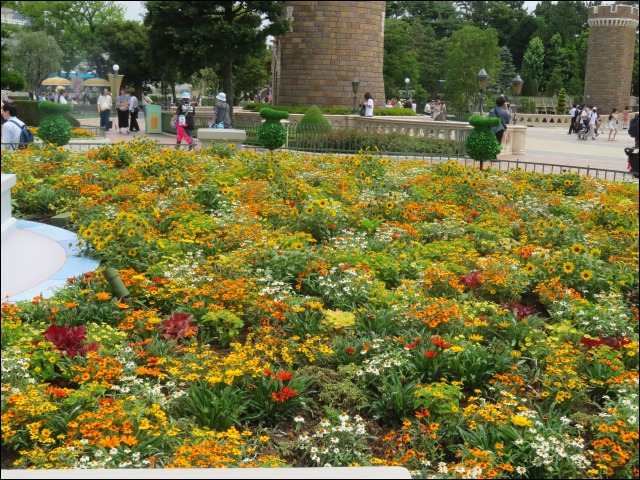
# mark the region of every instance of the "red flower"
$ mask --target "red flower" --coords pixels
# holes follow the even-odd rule
[[[163,337],[168,340],[174,340],[192,335],[196,335],[198,333],[199,329],[196,323],[191,320],[195,317],[193,315],[189,315],[182,313],[174,313],[169,320],[163,322],[160,328],[164,329]]]
[[[292,380],[293,376],[291,372],[281,371],[276,375],[276,378],[281,381],[288,381]]]
[[[425,351],[424,354],[427,358],[434,358],[437,354],[437,352],[433,350],[427,350],[429,351]]]
[[[263,374],[266,376],[273,377],[275,374],[270,369],[266,368],[263,370]]]
[[[440,336],[436,336],[431,339],[431,342],[435,345],[444,349],[446,349],[450,347],[450,344],[442,340]]]
[[[404,345],[404,349],[409,350],[417,348],[417,344],[411,343]]]
[[[298,395],[298,393],[286,385],[280,392],[272,392],[271,395],[275,402],[280,402],[284,403],[285,401]]]
[[[476,271],[465,275],[461,275],[461,277],[467,287],[475,289],[479,288],[481,285],[480,277],[481,271]]]
[[[354,347],[350,347],[346,349],[345,352],[346,353],[349,355],[353,355],[355,353],[355,349]]]
[[[422,409],[415,412],[415,414],[416,418],[420,419],[423,418],[430,417],[430,412],[426,409]]]

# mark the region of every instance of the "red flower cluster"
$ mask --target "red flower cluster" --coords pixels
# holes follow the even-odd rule
[[[619,338],[615,337],[604,337],[601,333],[598,339],[583,337],[580,341],[581,345],[588,348],[592,348],[596,346],[605,345],[617,350],[623,346],[632,342],[626,335]]]
[[[280,402],[284,403],[285,401],[294,397],[298,395],[296,391],[287,386],[286,386],[279,392],[272,392],[271,395],[275,402]]]
[[[424,354],[427,358],[434,358],[437,354],[437,352],[433,350],[427,350],[429,351],[425,351]]]
[[[463,281],[467,287],[474,289],[480,288],[481,284],[480,276],[482,272],[480,271],[475,271],[468,274],[460,276]]]
[[[440,347],[444,349],[448,349],[451,345],[443,340],[442,340],[440,336],[436,336],[431,339],[432,343],[436,346]]]
[[[48,341],[54,344],[56,349],[60,352],[65,354],[70,357],[80,355],[84,357],[88,351],[97,351],[99,347],[99,343],[95,342],[85,345],[87,331],[86,326],[69,327],[67,326],[60,327],[56,325],[52,325],[47,330],[43,332],[43,337]]]
[[[504,303],[500,304],[502,308],[510,311],[516,313],[517,320],[521,320],[526,317],[536,314],[536,308],[532,306],[525,306],[513,301],[510,304]]]
[[[355,349],[354,347],[350,347],[346,349],[345,352],[346,353],[349,355],[353,355],[355,353]]]
[[[197,334],[199,330],[196,323],[192,321],[194,315],[189,315],[182,313],[174,313],[169,320],[166,321],[161,324],[160,328],[165,330],[164,331],[163,337],[168,340],[175,340],[179,338],[183,338]]]

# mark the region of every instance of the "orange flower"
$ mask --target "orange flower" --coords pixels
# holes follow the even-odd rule
[[[119,447],[122,442],[121,442],[120,438],[114,436],[114,438],[108,435],[98,441],[99,444],[105,446],[103,447],[110,448]]]
[[[272,392],[271,395],[275,402],[280,402],[284,403],[285,401],[298,395],[296,391],[287,386],[279,392]]]
[[[292,380],[293,376],[291,372],[281,371],[276,375],[276,378],[281,381],[288,381]]]

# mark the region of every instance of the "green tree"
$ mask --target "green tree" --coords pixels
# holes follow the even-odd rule
[[[417,54],[413,40],[413,27],[408,21],[392,18],[385,20],[385,35],[384,50],[383,73],[385,85],[385,97],[391,98],[397,95],[399,89],[404,88],[405,84],[404,79],[408,77],[412,79],[414,88],[420,76],[420,71],[418,65]]]
[[[511,52],[509,51],[508,47],[504,46],[500,48],[498,55],[504,66],[501,73],[496,83],[501,92],[507,92],[511,88],[513,81],[514,77],[516,76],[517,72],[513,63]]]
[[[8,90],[21,90],[26,87],[26,83],[24,77],[20,71],[16,70],[11,67],[11,58],[8,53],[6,46],[10,45],[13,36],[15,35],[16,27],[9,25],[3,25],[1,32],[2,43],[1,58],[1,88]],[[2,7],[14,8],[7,4],[16,3],[14,2],[2,2]]]
[[[506,45],[512,54],[514,64],[518,70],[521,70],[523,57],[527,46],[534,35],[544,24],[544,20],[527,15],[519,22],[515,26],[508,38]]]
[[[463,26],[463,22],[459,12],[455,9],[455,2],[449,1],[405,1],[403,2],[387,2],[387,15],[390,11],[401,12],[402,17],[412,20],[419,19],[422,24],[426,27],[430,26],[433,30],[437,38],[448,38],[457,30]],[[390,4],[399,4],[399,8],[390,8]]]
[[[143,87],[153,79],[154,68],[150,58],[148,35],[148,28],[136,21],[111,21],[99,27],[95,35],[98,43],[101,47],[103,54],[99,60],[98,70],[102,76],[112,72],[112,63],[116,63],[120,66],[119,74],[124,75],[122,85],[129,88],[134,88],[139,99]]]
[[[424,26],[420,20],[416,18],[413,23],[414,33],[414,38],[418,63],[420,92],[416,92],[416,98],[427,100],[435,99],[435,92],[443,88],[443,86],[439,81],[444,79],[444,74],[446,62],[445,55],[445,49],[448,39],[444,38],[438,38],[433,28],[430,24]]]
[[[42,32],[21,32],[16,35],[16,43],[9,47],[9,54],[12,59],[12,67],[16,70],[22,72],[26,82],[28,91],[32,96],[38,93],[42,81],[48,77],[50,73],[58,70],[61,64],[63,53],[54,38]]]
[[[527,83],[530,85],[526,95],[536,95],[539,88],[543,87],[541,80],[543,80],[545,51],[542,41],[538,36],[531,39],[524,55],[522,65],[522,69],[523,78],[526,77],[531,80]],[[536,86],[536,92],[531,91],[534,85]]]
[[[468,104],[474,98],[477,91],[477,74],[484,67],[489,75],[489,82],[495,83],[499,76],[503,66],[498,55],[499,50],[497,32],[493,29],[483,29],[471,26],[466,26],[453,34],[446,47],[446,75],[447,95],[454,106],[461,107]]]
[[[146,1],[147,11],[144,22],[150,29],[150,45],[156,59],[160,65],[168,56],[175,60],[175,65],[168,65],[175,70],[169,74],[175,78],[179,72],[181,78],[186,79],[202,68],[209,66],[215,68],[221,77],[228,103],[234,104],[234,65],[243,63],[256,54],[256,46],[260,56],[267,37],[286,33],[289,23],[283,18],[284,2],[252,1],[240,1],[236,2],[222,1],[203,2],[195,1]]]
[[[245,101],[252,100],[270,79],[270,72],[268,67],[270,67],[272,54],[270,48],[264,48],[261,56],[256,55],[248,58],[246,61],[234,66],[234,77],[236,80],[234,83],[234,98],[240,99],[242,97]]]
[[[42,31],[54,37],[58,45],[62,48],[63,54],[62,67],[68,72],[77,68],[80,63],[87,62],[90,70],[98,67],[98,74],[104,74],[100,69],[104,62],[102,49],[96,37],[98,27],[112,21],[124,21],[124,8],[113,1],[18,1],[15,6],[20,12],[32,20],[31,31]]]
[[[200,96],[206,96],[214,95],[219,91],[220,80],[213,68],[208,67],[201,69],[190,77],[189,82],[193,88],[192,94],[194,99],[196,99]]]
[[[562,43],[572,40],[588,28],[587,24],[588,16],[588,2],[580,1],[570,1],[567,0],[559,2],[538,2],[534,12],[536,17],[544,20],[544,27],[539,29],[536,34],[542,39],[546,47],[553,35],[558,34],[562,37]]]
[[[556,114],[562,115],[566,113],[567,107],[566,98],[567,94],[565,88],[561,87],[559,92],[558,95],[558,99],[556,107]]]

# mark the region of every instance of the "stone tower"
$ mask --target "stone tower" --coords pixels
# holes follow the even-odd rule
[[[589,13],[588,17],[589,31],[588,51],[584,95],[584,101],[597,107],[601,115],[608,115],[612,108],[617,108],[620,113],[629,102],[632,78],[636,32],[639,22],[638,18],[639,12],[638,8],[630,6],[613,4],[589,7]]]
[[[365,92],[371,92],[377,107],[385,104],[383,73],[385,1],[287,1],[285,8],[286,17],[291,23],[291,30],[286,34],[276,38],[273,43],[272,82],[273,104],[291,106],[352,107],[354,102],[352,82],[356,77],[359,81],[356,102],[360,103]]]

